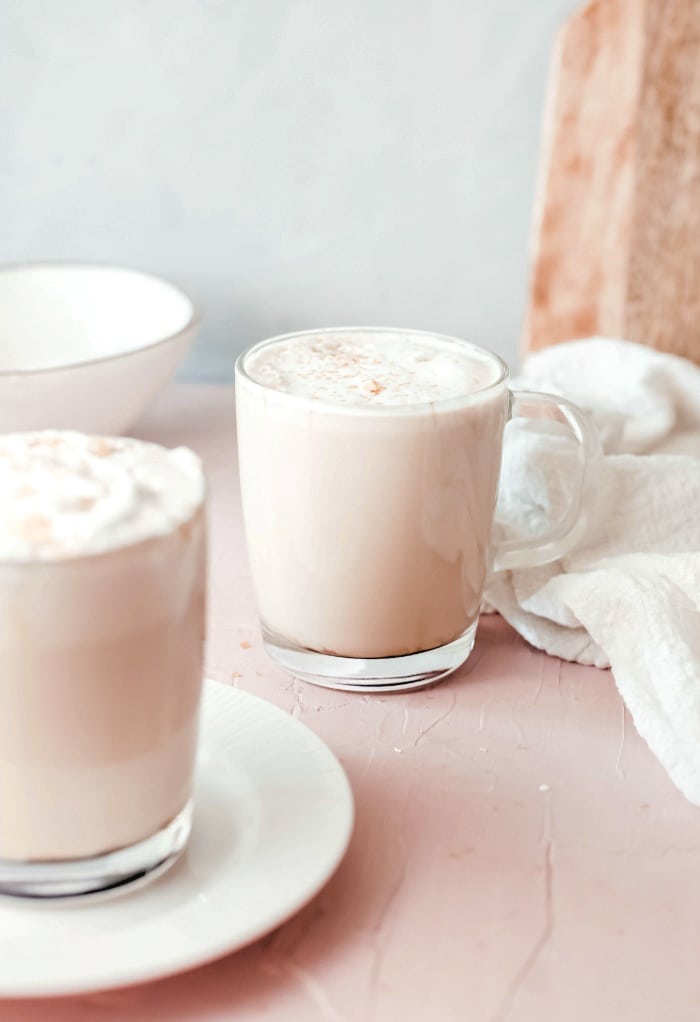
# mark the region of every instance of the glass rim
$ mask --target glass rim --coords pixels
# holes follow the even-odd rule
[[[257,342],[242,352],[237,358],[235,364],[235,382],[242,380],[254,390],[273,394],[286,404],[345,415],[384,416],[405,415],[462,408],[465,404],[476,403],[505,385],[510,375],[509,367],[499,355],[472,342],[453,336],[432,331],[394,327],[350,326],[307,329],[276,335]],[[481,359],[490,361],[497,369],[497,377],[483,386],[460,395],[436,400],[406,404],[384,405],[353,405],[296,395],[270,387],[254,379],[246,369],[246,361],[268,347],[295,339],[327,334],[343,335],[358,334],[395,334],[433,340],[462,348],[474,353]]]

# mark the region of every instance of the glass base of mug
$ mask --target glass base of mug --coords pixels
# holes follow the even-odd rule
[[[20,861],[0,858],[0,895],[36,899],[52,899],[111,893],[117,893],[123,888],[144,884],[160,875],[172,866],[186,845],[191,830],[192,806],[191,800],[174,819],[157,833],[135,844],[94,857],[68,860]]]
[[[455,671],[466,661],[473,649],[478,622],[476,622],[459,637],[446,645],[417,653],[383,658],[350,658],[326,654],[292,646],[263,626],[263,637],[265,649],[270,657],[296,678],[323,687],[346,691],[377,692],[403,691],[431,686]]]

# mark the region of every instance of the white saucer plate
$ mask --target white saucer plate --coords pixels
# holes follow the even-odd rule
[[[326,883],[344,855],[353,828],[353,799],[347,779],[336,758],[313,732],[276,707],[252,695],[210,681],[205,683],[193,830],[188,847],[174,867],[147,886],[126,891],[118,898],[46,903],[0,898],[0,997],[42,997],[80,993],[128,985],[167,976],[204,963],[251,943],[279,925],[306,904]]]

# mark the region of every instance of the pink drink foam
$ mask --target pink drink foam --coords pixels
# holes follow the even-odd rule
[[[346,334],[327,333],[311,336],[305,335],[263,348],[246,363],[247,371],[254,380],[271,389],[326,403],[367,407],[409,405],[458,398],[482,389],[495,381],[494,365],[468,348],[434,339],[391,332],[381,334],[355,332]]]

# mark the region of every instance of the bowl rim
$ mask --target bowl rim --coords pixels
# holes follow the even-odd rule
[[[10,272],[39,269],[60,270],[95,270],[121,271],[169,286],[185,298],[190,307],[190,314],[186,323],[178,330],[156,340],[126,351],[47,366],[23,369],[4,369],[0,367],[0,378],[32,376],[62,372],[123,359],[135,356],[181,338],[199,328],[202,322],[202,311],[190,293],[167,277],[133,266],[117,263],[83,260],[29,260],[13,262],[0,262],[0,275]]]

